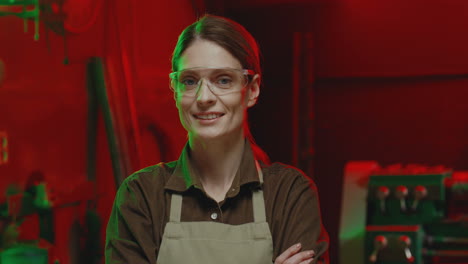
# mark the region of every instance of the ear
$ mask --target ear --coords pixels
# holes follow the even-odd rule
[[[258,97],[260,93],[260,76],[259,74],[255,74],[252,80],[248,86],[248,90],[247,95],[248,96],[247,101],[247,107],[249,107],[249,108],[255,105],[258,99]]]

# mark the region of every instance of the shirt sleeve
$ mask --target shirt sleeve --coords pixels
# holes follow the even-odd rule
[[[294,244],[301,243],[303,251],[308,250],[315,250],[315,256],[312,263],[317,264],[329,264],[329,253],[328,255],[329,239],[328,234],[322,224],[318,193],[315,183],[304,175],[299,171],[292,168],[288,170],[288,177],[283,178],[278,191],[283,193],[278,196],[283,198],[277,201],[275,207],[278,205],[284,209],[281,215],[286,217],[278,217],[272,226],[272,230],[274,242],[274,259]],[[274,215],[279,215],[275,212]]]
[[[105,260],[105,264],[151,264],[156,263],[156,253],[151,218],[148,206],[144,197],[141,183],[135,180],[132,180],[130,175],[118,189],[112,210],[107,227],[106,233]]]

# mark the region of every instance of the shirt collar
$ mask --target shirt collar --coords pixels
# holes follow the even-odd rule
[[[176,163],[174,171],[165,185],[165,189],[172,190],[178,192],[184,192],[193,187],[203,189],[198,176],[195,172],[191,163],[192,161],[190,157],[190,148],[188,142],[187,142],[179,158]],[[259,177],[256,168],[254,156],[248,140],[245,140],[245,145],[240,165],[233,180],[232,187],[237,189],[241,186],[250,183],[255,183],[260,184]]]

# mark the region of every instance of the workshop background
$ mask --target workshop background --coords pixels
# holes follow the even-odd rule
[[[330,234],[330,263],[468,263],[468,208],[452,201],[467,201],[468,179],[463,172],[468,170],[468,1],[464,0],[194,0],[161,0],[0,0],[0,157],[1,263],[86,263],[102,263],[105,229],[117,186],[129,174],[145,166],[176,159],[186,140],[186,134],[179,121],[172,93],[169,88],[170,57],[179,33],[206,12],[230,18],[245,26],[258,41],[263,55],[263,84],[259,102],[250,112],[250,123],[257,142],[273,160],[298,166],[318,184],[324,226]],[[361,172],[363,199],[353,201],[360,210],[344,213],[347,169]],[[358,217],[356,226],[349,227],[360,237],[363,246],[343,260],[346,245],[340,242],[346,218]],[[418,202],[426,198],[428,215],[408,220],[404,203],[417,212]],[[441,226],[436,232],[426,226],[435,223],[456,222],[458,232],[444,231],[454,227]],[[435,249],[427,245],[428,234],[433,235],[445,241]],[[393,207],[400,208],[392,223],[374,214],[393,212]],[[369,190],[378,191],[377,201]],[[397,243],[392,237],[392,232],[399,235]],[[383,205],[388,196],[395,200]]]

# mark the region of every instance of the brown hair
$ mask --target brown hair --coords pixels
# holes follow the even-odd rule
[[[239,61],[244,69],[252,70],[261,77],[260,58],[258,44],[251,34],[241,25],[236,22],[226,18],[207,14],[202,17],[192,24],[185,28],[179,37],[172,58],[172,71],[178,71],[178,62],[183,53],[195,40],[200,39],[211,41],[224,48]],[[247,121],[244,124],[244,133],[250,143],[256,159],[268,164],[270,163],[268,156],[255,142],[249,128]]]
[[[259,51],[257,43],[250,33],[241,25],[233,21],[226,18],[212,15],[205,15],[197,21],[186,28],[180,35],[172,57],[172,70],[177,71],[178,61],[183,52],[189,47],[191,43],[197,39],[201,39],[211,41],[222,47],[232,54],[237,59],[238,59],[244,69],[249,69],[260,75],[261,75],[260,61],[259,56]]]

